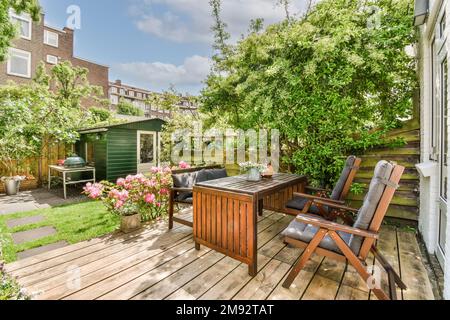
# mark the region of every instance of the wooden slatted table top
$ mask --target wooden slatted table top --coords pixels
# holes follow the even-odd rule
[[[293,174],[279,173],[278,174],[274,174],[272,178],[264,178],[260,181],[256,182],[247,181],[247,175],[243,175],[202,182],[196,184],[196,187],[211,188],[226,191],[252,195],[257,195],[262,194],[287,187],[296,184],[307,181],[307,177]]]

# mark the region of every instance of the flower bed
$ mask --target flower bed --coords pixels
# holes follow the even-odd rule
[[[137,174],[139,175],[131,175],[125,178],[118,179],[116,183],[103,182],[94,184],[88,183],[84,189],[84,193],[92,199],[102,201],[109,212],[125,217],[140,214],[143,222],[150,221],[166,214],[167,213],[170,190],[172,184],[171,173],[171,169],[167,167],[163,168],[158,168],[154,167],[149,175]]]

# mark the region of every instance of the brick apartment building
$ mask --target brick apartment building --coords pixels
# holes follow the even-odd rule
[[[150,118],[160,118],[162,119],[170,117],[170,113],[166,110],[159,110],[155,107],[151,106],[147,101],[150,96],[152,92],[145,89],[134,87],[129,85],[123,84],[121,80],[117,80],[114,82],[109,82],[109,96],[112,108],[115,109],[121,100],[128,102],[141,109],[144,113],[145,117]]]
[[[103,88],[104,99],[108,97],[108,88],[109,67],[88,61],[74,56],[74,31],[68,28],[58,29],[49,26],[45,24],[43,15],[40,23],[33,22],[28,14],[24,14],[18,15],[12,12],[10,14],[11,19],[19,24],[19,35],[18,39],[13,40],[10,50],[8,60],[0,64],[0,85],[5,85],[9,79],[17,83],[27,83],[31,81],[35,75],[36,69],[40,62],[44,61],[49,68],[61,61],[69,61],[75,66],[87,68],[89,70],[88,79],[91,85],[99,86]]]
[[[152,92],[148,90],[123,84],[121,80],[117,80],[114,82],[109,82],[109,95],[111,104],[113,108],[116,107],[121,99],[134,105],[144,111],[145,118],[159,118],[163,119],[171,117],[171,112],[164,110],[160,110],[156,107],[148,103],[148,99]],[[182,97],[181,102],[178,106],[177,112],[188,113],[193,113],[197,112],[197,106],[191,102]]]

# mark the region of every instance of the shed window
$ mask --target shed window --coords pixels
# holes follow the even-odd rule
[[[94,144],[90,142],[86,142],[88,143],[85,143],[85,157],[86,157],[85,161],[88,163],[92,163],[95,161],[94,156]]]

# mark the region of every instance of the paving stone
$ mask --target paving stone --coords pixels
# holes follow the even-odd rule
[[[16,219],[7,220],[6,223],[7,227],[9,228],[13,228],[26,225],[39,223],[45,219],[45,217],[43,216],[37,215],[39,216],[34,216]]]
[[[27,202],[25,203],[20,203],[1,205],[0,208],[0,215],[12,214],[13,213],[23,212],[32,211],[38,209],[38,207],[35,203],[31,202]]]
[[[48,227],[44,227],[30,230],[21,232],[14,233],[12,234],[12,238],[15,244],[21,244],[26,242],[30,242],[35,240],[49,236],[57,233],[56,229],[53,227],[46,226]]]
[[[68,245],[70,245],[65,241],[62,241],[55,243],[24,251],[17,254],[19,260],[21,260],[34,256],[50,251],[64,247]]]

